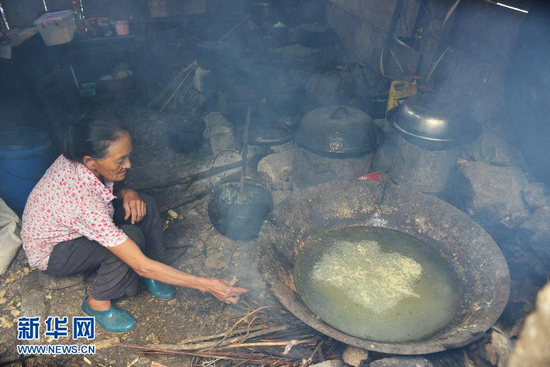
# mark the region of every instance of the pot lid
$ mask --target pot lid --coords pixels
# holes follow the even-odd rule
[[[474,139],[481,131],[478,121],[461,105],[445,96],[428,93],[414,96],[408,99],[400,106],[398,110],[389,115],[389,119],[393,126],[402,134],[423,140],[444,143],[463,143]]]
[[[352,155],[362,155],[374,151],[382,140],[383,134],[382,130],[374,123],[371,117],[359,109],[340,106],[331,106],[318,108],[309,112],[302,120],[296,134],[296,139],[299,146],[316,153],[327,154],[335,156]]]

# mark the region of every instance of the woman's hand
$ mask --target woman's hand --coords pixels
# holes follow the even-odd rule
[[[140,197],[138,193],[134,190],[126,188],[122,191],[121,195],[123,200],[123,207],[125,211],[125,215],[124,219],[126,220],[131,217],[131,225],[141,221],[146,214],[146,204]]]
[[[232,281],[227,281],[222,279],[214,278],[208,278],[205,291],[210,293],[216,298],[221,301],[227,303],[232,303],[234,304],[238,302],[241,295],[246,293],[250,290],[244,288],[234,287],[237,281],[237,277],[233,277]]]
[[[226,303],[237,303],[241,295],[246,294],[249,290],[244,288],[234,287],[237,281],[236,277],[229,281],[216,278],[208,278],[191,275],[178,270],[162,263],[150,259],[146,257],[138,246],[132,239],[128,238],[126,241],[116,246],[108,247],[109,250],[142,277],[149,278],[172,285],[190,288],[209,293],[219,300]]]

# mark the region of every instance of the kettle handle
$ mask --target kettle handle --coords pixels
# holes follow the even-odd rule
[[[338,107],[331,113],[330,118],[331,119],[340,119],[348,115],[349,113],[347,108],[345,107]]]

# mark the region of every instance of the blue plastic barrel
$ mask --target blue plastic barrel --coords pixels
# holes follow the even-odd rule
[[[36,184],[51,164],[50,150],[51,142],[47,134],[43,131],[39,129],[27,127],[19,127],[15,128],[9,128],[0,130],[0,196],[7,204],[11,208],[18,214],[22,214],[27,199],[30,193]]]

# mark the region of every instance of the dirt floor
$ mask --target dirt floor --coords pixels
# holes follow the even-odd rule
[[[96,339],[87,343],[96,345],[96,355],[86,356],[41,356],[14,363],[13,366],[148,366],[155,362],[168,366],[193,366],[192,357],[137,354],[138,350],[114,345],[118,342],[143,346],[150,344],[174,344],[184,339],[221,333],[231,328],[241,317],[263,305],[277,304],[269,295],[258,268],[257,245],[254,241],[246,242],[233,241],[223,236],[213,228],[207,214],[208,196],[187,205],[174,209],[178,216],[176,220],[163,213],[169,223],[165,231],[165,242],[173,267],[194,275],[230,279],[235,275],[238,279],[238,285],[249,288],[250,292],[236,305],[225,305],[210,295],[193,290],[179,288],[175,298],[169,301],[158,300],[141,288],[138,296],[116,300],[115,305],[131,313],[138,320],[135,329],[125,334],[115,334],[107,332],[100,327],[96,326]],[[21,313],[22,306],[32,310],[35,305],[37,312],[43,312],[43,316],[55,315],[72,317],[84,315],[80,308],[84,297],[90,290],[94,280],[93,273],[83,283],[61,290],[46,290],[39,285],[37,270],[29,268],[22,249],[9,269],[0,279],[0,365],[23,357],[17,356],[17,318]],[[166,136],[154,114],[135,109],[125,115],[134,139],[133,182],[157,176],[160,182],[166,177],[174,177],[192,162],[194,156],[172,153],[166,143]],[[70,338],[61,338],[57,341],[42,339],[35,344],[74,344]],[[28,294],[45,295],[44,308]],[[295,318],[283,315],[278,322],[285,324],[285,318],[295,323]],[[278,347],[273,352],[282,352],[285,347]],[[304,352],[304,358],[310,356],[310,352]]]
[[[252,242],[235,242],[224,237],[213,228],[206,213],[207,198],[178,210],[182,214],[165,230],[165,242],[175,268],[196,275],[229,279],[235,275],[239,280],[238,284],[251,289],[250,295],[245,296],[239,304],[225,306],[210,295],[187,289],[178,289],[176,297],[168,302],[156,299],[142,288],[137,296],[118,300],[115,304],[131,313],[137,319],[137,325],[131,332],[119,335],[107,332],[98,326],[95,340],[87,343],[94,344],[99,349],[95,355],[86,356],[88,362],[81,356],[38,357],[16,365],[39,366],[47,365],[82,366],[87,364],[94,366],[127,366],[133,363],[138,366],[149,365],[154,361],[169,366],[192,366],[190,357],[145,356],[136,354],[136,350],[113,345],[117,342],[144,346],[150,344],[173,344],[188,338],[220,333],[229,329],[243,316],[264,304],[274,303],[269,298],[257,266],[256,255],[256,244]],[[3,361],[19,358],[16,353],[17,335],[16,319],[19,314],[23,293],[39,288],[37,270],[29,270],[24,254],[20,252],[10,269],[0,280],[2,284],[2,322],[0,330],[0,354]],[[46,301],[46,314],[71,317],[83,315],[80,307],[83,298],[91,288],[94,276],[90,276],[85,282],[62,290],[44,290]],[[63,338],[51,344],[66,344],[72,341]]]

